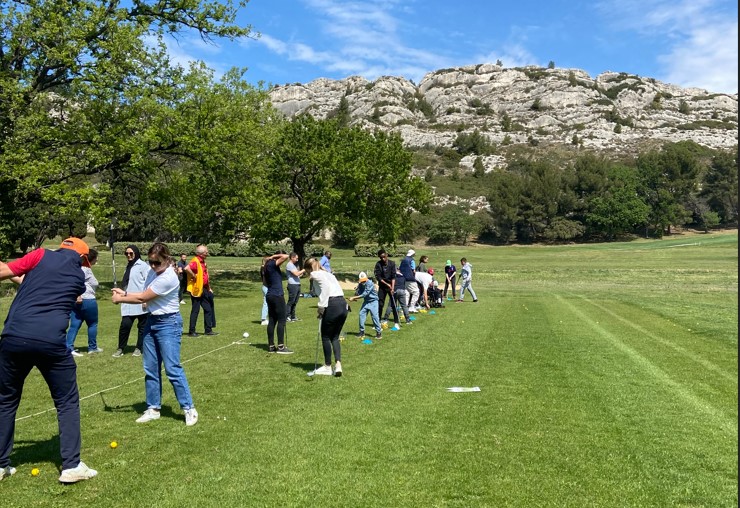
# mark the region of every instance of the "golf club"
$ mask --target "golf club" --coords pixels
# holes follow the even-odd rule
[[[315,373],[318,368],[318,362],[319,348],[321,337],[321,330],[322,318],[319,318],[319,323],[317,335],[317,339],[315,357],[315,362],[314,369],[306,374],[310,377],[314,377]]]

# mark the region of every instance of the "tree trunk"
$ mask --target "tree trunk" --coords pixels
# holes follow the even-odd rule
[[[300,267],[305,259],[305,250],[306,240],[302,238],[291,238],[291,242],[293,246],[293,250],[298,256],[298,261]]]

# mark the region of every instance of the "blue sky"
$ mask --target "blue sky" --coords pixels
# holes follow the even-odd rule
[[[321,77],[338,79],[359,74],[371,80],[383,75],[402,76],[419,83],[428,71],[501,60],[506,67],[529,65],[546,66],[552,60],[558,68],[580,68],[594,77],[605,71],[627,72],[686,87],[700,87],[712,92],[738,93],[738,12],[736,0],[556,0],[499,2],[491,0],[370,0],[366,1],[314,0],[251,0],[238,14],[238,24],[251,25],[256,37],[235,41],[218,41],[208,45],[191,33],[167,44],[173,61],[202,60],[219,74],[234,66],[249,68],[244,77],[248,82],[269,84],[306,83]]]

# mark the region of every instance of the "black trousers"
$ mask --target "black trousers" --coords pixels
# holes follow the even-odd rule
[[[331,358],[333,350],[335,361],[341,361],[341,349],[339,339],[340,334],[346,320],[348,313],[347,305],[344,297],[329,297],[328,305],[324,312],[321,322],[321,334],[325,365],[331,365]]]
[[[191,294],[191,310],[189,326],[189,333],[195,333],[199,313],[201,307],[203,308],[204,318],[204,325],[205,333],[209,333],[216,326],[214,304],[213,296],[212,292],[204,290],[201,297],[193,297]]]
[[[452,285],[451,286],[452,290],[452,297],[455,298],[455,284],[456,276],[455,275],[451,276],[449,282],[446,277],[445,281],[444,292],[444,296],[446,299],[448,291],[448,286]]]
[[[119,332],[118,349],[123,350],[126,348],[132,327],[133,327],[134,321],[138,320],[137,327],[137,337],[136,348],[142,351],[144,334],[144,330],[146,323],[148,314],[140,314],[142,315],[128,316],[123,316],[119,328]]]
[[[277,295],[272,295],[268,294],[266,297],[268,308],[268,317],[267,334],[269,346],[274,346],[274,333],[277,324],[278,346],[283,346],[285,341],[285,329],[287,316],[286,309],[286,303],[283,296]]]
[[[301,288],[301,284],[287,284],[288,293],[287,314],[290,319],[296,319],[295,311],[300,296]]]
[[[183,275],[180,279],[180,285],[178,293],[178,297],[179,301],[183,300],[184,293],[186,292],[187,288],[187,276],[183,274]]]
[[[10,465],[10,456],[13,446],[16,414],[18,409],[25,380],[33,367],[38,367],[50,391],[57,413],[62,469],[74,468],[79,464],[81,443],[79,396],[76,374],[76,364],[64,341],[53,343],[42,341],[4,337],[0,342],[0,469]]]
[[[382,283],[379,283],[378,296],[379,302],[378,315],[383,317],[383,309],[387,295],[389,299],[389,306],[392,310],[394,318],[394,323],[399,323],[399,317],[393,297],[393,296],[389,289]]]

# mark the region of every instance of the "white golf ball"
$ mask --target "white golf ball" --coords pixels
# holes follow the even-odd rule
[[[244,332],[243,335],[244,338],[248,338],[250,336],[248,332]]]

